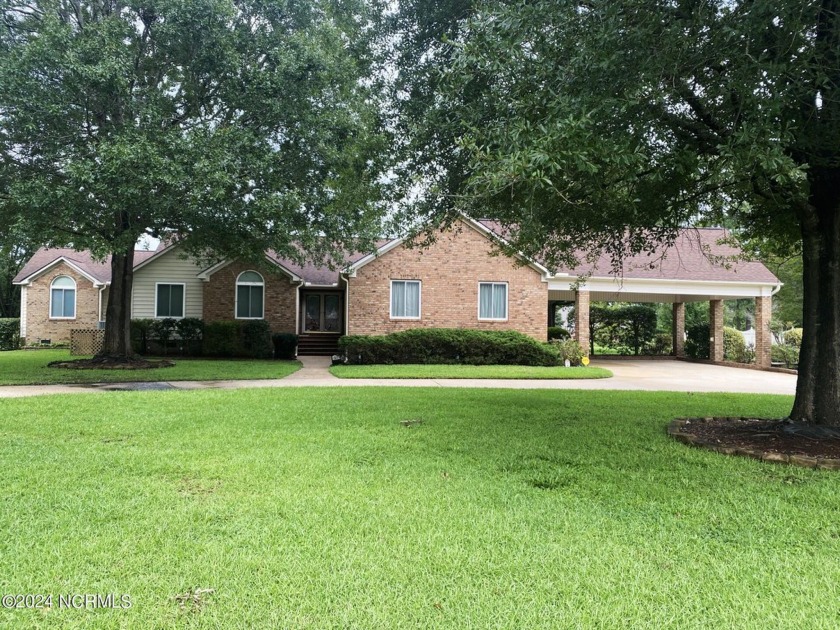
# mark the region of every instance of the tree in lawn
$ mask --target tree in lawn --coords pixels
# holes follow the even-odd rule
[[[435,127],[426,127],[408,106],[399,110],[417,139],[429,134],[458,139],[454,159],[446,151],[419,154],[414,171],[423,175],[419,207],[438,220],[459,209],[498,219],[508,228],[512,249],[566,263],[576,250],[609,252],[616,263],[629,252],[651,251],[660,242],[671,243],[679,227],[698,221],[734,221],[743,240],[771,244],[781,255],[801,247],[803,258],[804,334],[793,420],[840,426],[840,14],[840,0],[721,1],[537,0],[528,3],[493,1],[460,7],[447,15],[448,40],[431,38],[428,47],[448,53],[429,56],[424,76],[437,93],[425,115]]]
[[[379,226],[377,156],[382,145],[375,111],[361,79],[369,74],[365,51],[367,21],[362,4],[313,0],[199,0],[141,3],[101,0],[3,2],[0,32],[0,219],[35,240],[51,245],[89,249],[99,257],[111,256],[112,275],[103,356],[127,358],[131,353],[129,326],[134,247],[141,234],[181,239],[187,252],[206,257],[233,257],[260,262],[266,248],[299,260],[303,251],[314,257],[338,256],[347,247],[368,247]]]

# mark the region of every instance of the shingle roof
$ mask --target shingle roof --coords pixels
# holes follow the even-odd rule
[[[614,274],[609,256],[603,255],[594,263],[582,263],[572,268],[561,267],[555,272],[578,276],[611,277],[615,275],[633,279],[667,279],[671,280],[778,283],[778,278],[759,261],[736,259],[742,253],[738,248],[721,241],[729,235],[726,229],[719,228],[684,228],[678,235],[673,246],[669,248],[664,247],[651,254],[638,254],[625,259],[620,273]],[[503,232],[498,223],[490,221],[480,222],[501,237]]]
[[[719,242],[727,236],[727,231],[719,228],[685,228],[678,236],[672,248],[651,254],[641,254],[625,259],[621,274],[625,278],[700,281],[714,281],[778,283],[778,279],[760,261],[731,260],[740,253],[736,247]],[[64,257],[92,277],[103,283],[111,282],[110,256],[103,261],[95,261],[87,251],[77,251],[66,248],[40,248],[16,276],[13,282],[18,282],[36,273],[60,257]],[[270,258],[311,285],[337,285],[341,269],[309,263],[302,265],[269,251]],[[591,275],[596,277],[613,276],[612,268],[608,256],[602,256],[593,264],[581,264],[573,268],[560,268],[557,272],[577,276]],[[136,250],[135,266],[161,251],[146,251]],[[499,236],[504,232],[495,222],[482,220],[482,224]],[[346,262],[351,264],[365,257],[367,253],[357,252],[348,256]],[[391,240],[381,240],[376,245],[378,250]]]
[[[268,255],[284,268],[302,278],[306,284],[330,286],[338,284],[342,265],[336,265],[336,269],[331,269],[326,265],[318,265],[311,263],[302,265],[278,255],[272,251],[268,251]],[[355,252],[346,257],[345,264],[351,264],[356,262],[368,254],[364,252]],[[376,243],[376,250],[389,242],[391,240],[381,240]]]
[[[40,271],[60,258],[64,258],[88,275],[103,283],[111,282],[110,256],[100,261],[94,259],[89,251],[77,251],[70,248],[40,248],[35,253],[12,281],[17,283]],[[154,255],[155,251],[136,250],[135,255],[135,265]]]

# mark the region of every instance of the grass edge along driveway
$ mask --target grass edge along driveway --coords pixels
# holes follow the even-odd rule
[[[593,379],[608,378],[613,375],[611,371],[598,367],[572,367],[568,368],[561,366],[550,367],[511,365],[490,365],[406,364],[392,365],[338,365],[330,367],[330,371],[335,377],[351,379],[371,378],[376,379],[539,379],[543,380],[554,379]]]

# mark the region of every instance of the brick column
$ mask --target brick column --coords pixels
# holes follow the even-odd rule
[[[684,349],[685,335],[685,303],[675,303],[673,305],[672,345],[672,354],[676,357],[685,357]]]
[[[723,323],[723,316],[724,312],[722,300],[710,300],[709,320],[710,326],[710,354],[709,358],[714,361],[719,362],[724,360]]]
[[[586,356],[589,356],[590,345],[589,334],[590,300],[589,289],[578,289],[575,293],[575,339],[582,347]]]
[[[771,350],[772,338],[770,328],[770,323],[772,308],[772,297],[769,296],[755,297],[755,360],[757,366],[768,368],[771,366]]]

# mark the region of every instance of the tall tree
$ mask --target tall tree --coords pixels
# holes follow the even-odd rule
[[[436,91],[421,119],[403,106],[404,126],[419,141],[430,135],[455,139],[455,149],[435,152],[433,143],[406,164],[423,178],[414,189],[424,211],[441,219],[460,209],[496,218],[509,228],[512,248],[556,262],[569,260],[577,250],[606,251],[618,262],[626,253],[644,251],[672,241],[679,227],[699,219],[714,221],[730,216],[743,238],[770,243],[780,252],[800,246],[803,252],[804,334],[793,420],[840,426],[840,0],[716,0],[485,0],[448,14],[448,37],[430,44],[423,75]],[[410,46],[397,39],[397,48],[411,52],[423,42],[418,35]],[[417,1],[406,3],[403,21],[410,21]]]
[[[152,0],[3,0],[0,30],[0,219],[47,245],[69,245],[111,258],[112,277],[103,354],[114,357],[130,356],[129,322],[134,244],[142,234],[179,239],[195,255],[260,259],[268,247],[293,258],[339,256],[343,248],[367,246],[378,230],[378,154],[382,145],[377,116],[362,80],[370,74],[364,51],[367,5],[353,0]]]
[[[16,318],[20,316],[20,288],[11,282],[34,252],[35,247],[17,234],[6,229],[0,235],[0,318]]]

